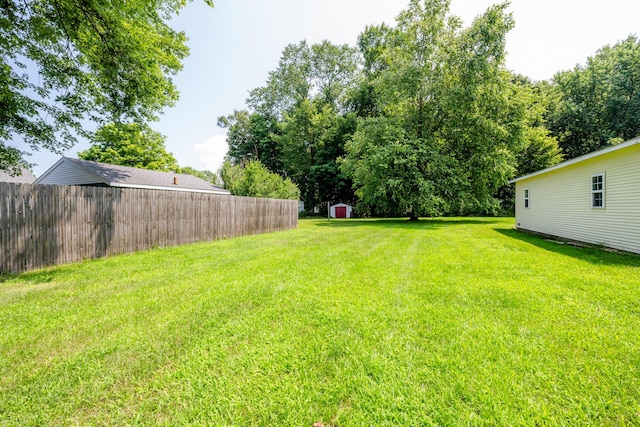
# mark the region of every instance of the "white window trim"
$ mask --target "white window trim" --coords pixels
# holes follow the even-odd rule
[[[525,209],[529,209],[530,207],[530,191],[529,187],[526,187],[524,190],[524,205]]]
[[[606,205],[606,194],[605,196],[606,181],[605,172],[600,172],[602,173],[597,173],[592,175],[590,180],[591,192],[591,204],[592,209],[604,209]],[[602,176],[602,190],[593,190],[593,178],[597,177]],[[594,206],[594,194],[601,193],[602,195],[602,206]]]

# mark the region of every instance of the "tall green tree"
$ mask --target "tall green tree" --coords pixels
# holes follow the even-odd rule
[[[88,149],[78,153],[78,157],[82,159],[111,164],[127,166],[145,169],[180,172],[180,168],[174,156],[165,149],[165,137],[158,132],[153,131],[148,125],[111,123],[97,130],[94,137],[94,144]]]
[[[358,73],[359,57],[356,49],[347,45],[335,45],[327,41],[309,46],[305,40],[297,44],[291,44],[285,47],[276,70],[270,72],[265,86],[257,88],[251,91],[247,102],[253,111],[267,116],[272,116],[282,120],[285,113],[290,113],[298,104],[304,100],[321,102],[322,106],[328,105],[338,112],[344,111],[347,106],[347,95],[349,88],[353,87],[357,81]]]
[[[281,148],[282,158],[285,173],[300,187],[303,199],[308,206],[314,206],[322,201],[320,194],[318,181],[311,171],[317,162],[317,154],[319,149],[323,145],[337,115],[329,105],[322,107],[320,102],[311,102],[304,99],[292,112],[286,114],[281,125],[281,134],[276,139]]]
[[[49,149],[57,153],[73,145],[79,136],[88,137],[87,123],[131,122],[144,123],[155,118],[160,110],[176,102],[178,93],[170,77],[181,69],[181,62],[188,54],[185,34],[171,29],[166,22],[188,2],[171,0],[119,0],[97,1],[59,0],[5,0],[0,3],[0,167],[7,169],[26,162],[27,150]],[[17,148],[8,142],[23,139],[25,147]],[[211,0],[203,0],[212,7]]]
[[[519,149],[515,154],[517,162],[516,171],[517,176],[525,175],[560,163],[563,159],[561,150],[556,139],[547,128],[545,116],[552,101],[548,98],[548,82],[534,82],[526,76],[518,75],[513,75],[511,79],[513,84],[510,101],[513,105],[519,105],[518,110],[524,111],[522,137],[522,143]]]
[[[437,148],[427,144],[407,131],[399,119],[391,117],[373,117],[361,120],[352,140],[347,143],[342,169],[353,180],[358,198],[358,212],[386,216],[409,215],[413,218],[425,215],[435,215],[448,210],[446,199],[442,198],[442,192],[449,188],[460,187],[462,178],[450,173],[454,165],[452,159],[440,153]]]
[[[516,162],[516,176],[520,176],[535,172],[560,163],[563,157],[556,138],[552,136],[547,128],[544,118],[550,101],[547,96],[547,88],[548,82],[533,82],[525,76],[519,75],[512,75],[511,79],[512,83],[509,99],[515,110],[524,112],[520,134],[522,138],[522,142],[514,153]],[[500,202],[500,210],[502,214],[513,215],[515,211],[515,187],[506,183],[494,194]]]
[[[557,73],[548,89],[552,100],[547,118],[552,135],[556,136],[567,160],[640,135],[640,43],[636,35],[628,38],[612,46],[605,46],[587,60],[587,65],[577,66],[572,70]]]
[[[258,160],[271,171],[277,173],[282,173],[282,165],[280,149],[274,137],[279,130],[277,120],[272,116],[267,116],[257,113],[252,113],[246,110],[236,111],[232,115],[218,117],[218,126],[228,129],[227,134],[228,151],[226,157],[234,164],[244,163],[251,160]]]
[[[354,114],[339,115],[330,105],[325,104],[320,100],[313,101],[303,100],[291,113],[285,114],[284,120],[280,124],[280,131],[274,137],[280,148],[283,170],[299,187],[303,198],[307,206],[312,207],[328,201],[338,201],[351,202],[354,198],[351,181],[340,169],[337,159],[344,154],[345,141],[351,137],[357,125]]]
[[[265,86],[253,89],[247,101],[251,111],[236,111],[232,114],[218,119],[219,125],[228,129],[229,150],[227,158],[237,165],[250,160],[258,160],[270,170],[290,178],[300,189],[308,207],[326,201],[350,201],[354,198],[351,188],[351,182],[339,168],[337,159],[344,151],[344,145],[355,129],[355,121],[353,117],[348,118],[352,103],[350,96],[360,76],[360,59],[357,49],[344,45],[335,45],[326,41],[312,45],[302,42],[285,47],[276,70],[270,72]]]
[[[380,77],[381,73],[388,69],[388,57],[385,53],[395,38],[395,30],[385,24],[377,26],[369,26],[358,36],[358,48],[363,60],[362,75],[358,82],[349,92],[349,97],[350,109],[360,117],[373,117],[381,114],[380,95],[379,91],[382,87],[374,82]]]
[[[318,192],[316,198],[318,202],[343,202],[354,204],[356,200],[353,188],[353,181],[341,169],[338,159],[345,155],[345,142],[351,139],[357,128],[357,118],[354,112],[336,116],[332,121],[331,126],[325,133],[321,144],[316,148],[313,165],[310,172],[311,180],[317,183]]]
[[[497,212],[499,203],[494,194],[515,172],[515,153],[523,144],[525,112],[521,107],[510,102],[509,93],[512,89],[510,75],[504,68],[506,34],[513,27],[513,19],[506,11],[507,4],[493,6],[475,20],[469,28],[462,29],[459,18],[448,16],[449,0],[412,0],[407,10],[399,15],[396,29],[385,33],[386,45],[375,53],[376,61],[384,65],[371,76],[380,116],[362,120],[352,141],[347,144],[343,168],[352,178],[363,207],[378,213],[413,216]]]

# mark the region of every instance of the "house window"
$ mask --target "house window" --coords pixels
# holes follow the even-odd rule
[[[525,188],[524,191],[524,206],[525,208],[529,208],[529,188]]]
[[[604,173],[592,175],[592,186],[591,190],[592,198],[592,208],[605,208],[605,180]]]

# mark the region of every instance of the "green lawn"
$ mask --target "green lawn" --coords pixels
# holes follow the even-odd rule
[[[0,425],[69,425],[180,424],[306,426],[321,420],[325,426],[436,425],[640,425],[640,257],[560,245],[513,231],[513,219],[425,219],[415,224],[402,220],[302,220],[297,230],[145,252],[0,278]]]

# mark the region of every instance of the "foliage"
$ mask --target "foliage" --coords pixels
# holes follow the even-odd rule
[[[563,157],[556,138],[551,136],[546,126],[545,115],[548,110],[550,101],[547,96],[548,92],[546,83],[535,83],[525,76],[514,75],[510,78],[514,84],[510,103],[519,105],[519,110],[523,112],[523,126],[522,133],[523,143],[516,152],[517,166],[516,176],[521,176],[553,166],[561,162]]]
[[[567,160],[620,142],[640,136],[640,43],[635,35],[628,38],[612,46],[605,46],[587,60],[586,66],[576,66],[573,70],[561,72],[555,75],[552,86],[548,87],[552,100],[547,118],[549,129],[557,138]]]
[[[388,62],[389,58],[385,55],[387,48],[395,43],[395,38],[397,34],[395,29],[384,24],[377,26],[367,26],[363,32],[358,36],[358,48],[363,60],[363,76],[358,82],[356,86],[352,88],[349,94],[350,108],[360,117],[370,117],[377,116],[382,114],[381,106],[379,100],[383,87],[375,84],[376,78],[380,76],[383,72],[388,70]]]
[[[348,139],[355,129],[355,118],[347,115],[341,116],[330,106],[318,101],[311,102],[303,99],[291,114],[286,114],[280,125],[280,133],[274,137],[280,148],[284,172],[300,187],[303,198],[310,208],[327,201],[350,201],[353,197],[350,180],[339,170],[337,158],[344,153],[344,142]]]
[[[363,32],[358,36],[358,48],[363,58],[364,66],[364,75],[369,76],[377,75],[388,68],[387,59],[385,54],[386,50],[395,40],[395,29],[385,24],[381,24],[376,26],[367,26]]]
[[[185,166],[180,168],[180,173],[184,174],[188,174],[202,179],[214,185],[221,185],[221,180],[218,174],[214,172],[207,170],[197,170],[194,168],[189,166]]]
[[[409,222],[402,220],[348,221],[302,220],[297,230],[150,251],[58,267],[0,279],[0,354],[0,418],[5,426],[62,425],[132,425],[137,424],[194,425],[281,426],[311,426],[315,421],[334,426],[488,425],[492,426],[635,425],[638,419],[640,331],[640,258],[553,243],[513,231],[513,219],[450,218]]]
[[[46,149],[59,152],[72,146],[79,136],[89,136],[88,123],[131,122],[144,123],[155,118],[161,109],[174,103],[179,95],[170,77],[181,69],[181,61],[189,54],[184,33],[172,30],[166,22],[186,5],[186,0],[118,0],[110,2],[65,0],[7,0],[0,3],[0,167],[7,168],[24,162],[25,151],[8,145],[13,138],[21,138],[31,150]]]
[[[449,0],[411,0],[407,9],[398,16],[396,25],[367,26],[359,36],[357,49],[324,42],[310,46],[305,41],[285,47],[276,69],[270,73],[265,85],[251,91],[247,103],[249,109],[219,118],[219,124],[229,129],[229,160],[236,164],[258,159],[271,171],[284,175],[297,184],[309,210],[326,201],[354,202],[357,196],[359,212],[390,215],[494,214],[511,211],[513,188],[507,186],[507,179],[543,169],[580,154],[634,137],[640,133],[640,91],[634,87],[640,79],[640,50],[636,37],[603,49],[584,67],[558,74],[553,82],[535,82],[504,69],[506,33],[515,25],[505,3],[491,7],[466,29],[457,17],[449,15]]]
[[[269,73],[266,86],[252,90],[247,103],[254,111],[269,117],[283,118],[285,113],[290,113],[301,102],[305,100],[318,102],[323,106],[327,105],[338,111],[343,111],[346,107],[346,97],[348,89],[354,85],[357,77],[358,55],[355,49],[347,45],[335,45],[327,41],[309,46],[305,40],[297,44],[291,44],[285,47],[276,70]]]
[[[290,114],[286,114],[281,125],[281,135],[276,136],[276,140],[281,148],[282,158],[286,173],[294,182],[299,183],[303,193],[304,201],[309,201],[315,191],[316,183],[310,176],[310,171],[313,166],[317,149],[322,144],[327,133],[337,116],[330,106],[320,107],[319,103],[313,103],[305,99],[301,101],[297,107]]]
[[[78,157],[82,159],[111,164],[147,169],[166,171],[180,171],[177,161],[171,153],[167,152],[164,146],[165,138],[161,133],[152,130],[148,125],[110,123],[97,130],[94,137],[94,144],[88,149],[78,153]]]
[[[521,139],[521,143],[514,152],[516,163],[516,176],[521,176],[553,166],[561,162],[563,157],[555,137],[551,136],[546,127],[544,116],[547,111],[549,100],[544,82],[535,83],[525,76],[519,75],[512,75],[509,96],[509,101],[513,108],[522,113],[519,132]],[[495,194],[500,203],[500,214],[511,216],[515,213],[515,185],[504,184]]]
[[[256,113],[251,113],[245,110],[237,111],[227,116],[218,117],[218,127],[227,128],[227,142],[229,147],[226,158],[236,165],[252,160],[258,160],[271,171],[277,173],[282,173],[282,167],[281,150],[273,136],[278,132],[278,123],[275,118]]]
[[[310,45],[303,41],[298,44],[291,44],[284,49],[277,69],[271,72],[265,86],[252,90],[247,101],[252,111],[236,111],[232,114],[218,119],[218,125],[228,129],[229,152],[226,157],[236,165],[251,160],[258,160],[271,171],[290,178],[300,189],[305,202],[310,209],[324,201],[352,201],[354,196],[350,179],[341,172],[337,160],[344,152],[344,145],[355,130],[355,118],[348,112],[353,103],[350,97],[359,77],[359,54],[354,48],[344,45],[334,45],[326,41],[318,44]]]
[[[523,144],[525,112],[522,106],[508,102],[513,88],[504,66],[506,33],[513,27],[512,17],[505,12],[506,5],[491,7],[468,28],[462,31],[458,18],[447,16],[449,1],[431,0],[425,1],[413,0],[406,11],[399,16],[397,28],[382,32],[387,45],[383,48],[377,44],[372,61],[381,64],[368,77],[376,95],[376,109],[381,111],[381,117],[362,120],[353,141],[347,144],[343,169],[352,177],[362,204],[379,213],[398,215],[409,214],[413,217],[449,213],[495,213],[499,205],[493,194],[515,171],[515,153]]]
[[[309,177],[317,183],[317,192],[312,197],[308,196],[310,201],[316,200],[319,204],[325,201],[355,203],[355,198],[352,180],[340,169],[339,160],[345,153],[345,142],[351,139],[357,127],[357,119],[355,113],[340,114],[332,119],[330,128],[326,130],[321,142],[316,149]]]
[[[517,153],[517,175],[520,176],[535,172],[555,165],[561,162],[563,158],[555,138],[551,138],[547,129],[543,127],[530,127],[525,130],[523,137],[525,143],[523,149]]]
[[[22,153],[18,150],[0,143],[0,170],[4,170],[12,176],[17,176],[21,175],[22,168],[27,167],[29,163],[26,163],[22,157]]]
[[[296,185],[288,178],[283,178],[267,169],[257,160],[252,160],[243,165],[234,165],[227,161],[223,165],[220,172],[225,188],[229,190],[232,195],[243,196],[298,200],[300,197],[300,191]]]
[[[414,216],[428,214],[436,215],[446,209],[446,200],[438,195],[435,187],[436,183],[447,185],[447,181],[458,180],[454,175],[448,175],[450,159],[439,153],[437,147],[433,147],[409,134],[399,125],[390,119],[382,117],[366,119],[359,124],[358,130],[346,147],[347,154],[342,165],[343,170],[351,177],[358,187],[356,194],[359,200],[358,212],[369,212],[377,215],[394,216],[408,213]]]

